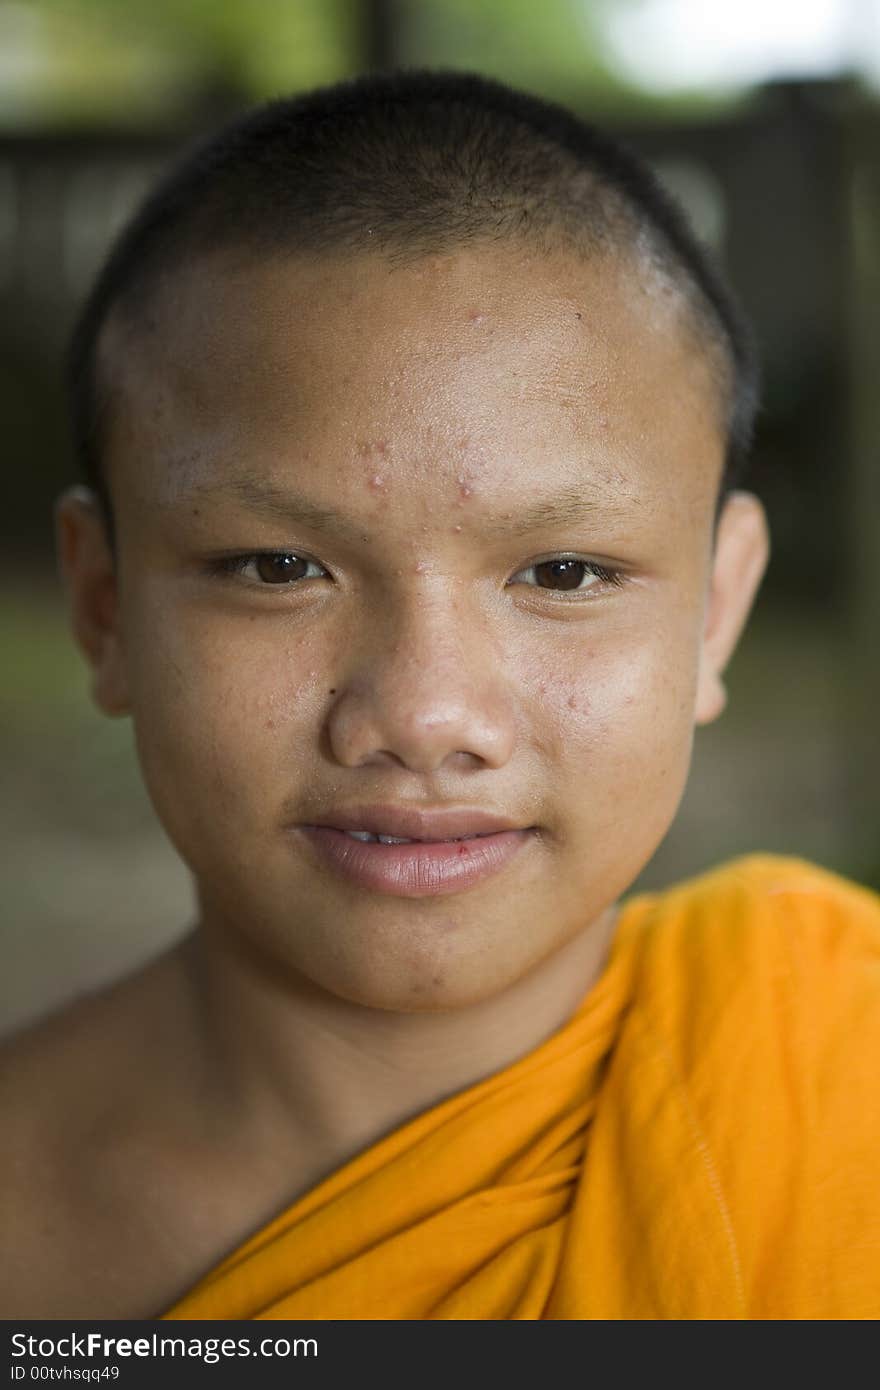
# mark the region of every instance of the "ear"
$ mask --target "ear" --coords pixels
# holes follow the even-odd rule
[[[104,713],[113,716],[127,714],[130,709],[120,628],[117,573],[104,518],[96,494],[89,488],[77,486],[67,489],[58,499],[55,506],[56,543],[60,569],[67,589],[73,632],[93,671],[92,692],[95,702]]]
[[[754,494],[734,490],[725,501],[718,523],[709,596],[701,647],[694,722],[698,725],[710,723],[721,714],[726,705],[727,695],[722,675],[744,627],[768,563],[770,551],[769,530],[763,505]]]

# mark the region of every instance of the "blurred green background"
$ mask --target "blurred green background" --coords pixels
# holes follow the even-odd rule
[[[184,928],[193,913],[189,881],[157,824],[138,780],[129,724],[103,720],[90,706],[86,673],[69,636],[53,557],[51,499],[73,475],[60,378],[61,355],[73,315],[115,229],[180,144],[252,102],[371,69],[400,65],[460,67],[481,71],[555,98],[622,133],[651,161],[725,265],[758,329],[766,376],[765,400],[749,479],[769,509],[774,556],[750,629],[729,670],[730,706],[718,724],[698,731],[691,781],[675,825],[635,888],[658,886],[752,849],[800,855],[880,888],[878,697],[880,693],[880,390],[880,2],[874,0],[804,0],[797,6],[712,0],[262,0],[0,0],[0,399],[6,460],[0,610],[4,969],[0,974],[0,1028],[9,1028],[153,953]]]

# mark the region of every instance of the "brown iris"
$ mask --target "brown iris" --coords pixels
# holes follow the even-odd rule
[[[534,570],[540,584],[545,587],[552,585],[562,590],[570,590],[578,588],[588,567],[581,561],[573,559],[556,559],[535,565]]]
[[[297,555],[284,553],[270,554],[266,553],[255,557],[255,569],[261,581],[272,584],[277,584],[303,578],[308,568],[308,561]]]

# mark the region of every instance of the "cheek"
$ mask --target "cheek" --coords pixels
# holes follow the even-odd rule
[[[541,675],[533,691],[534,722],[542,752],[568,786],[588,792],[582,803],[594,812],[602,805],[610,813],[634,797],[645,800],[669,783],[672,795],[679,794],[687,774],[692,740],[696,666],[691,643],[684,634],[667,631],[661,636],[616,636],[581,645],[556,661],[553,676]]]
[[[314,745],[325,682],[317,655],[305,642],[298,645],[278,632],[261,634],[247,618],[231,628],[204,621],[187,622],[185,614],[180,620],[141,623],[133,674],[133,711],[139,755],[145,779],[162,822],[177,841],[172,826],[209,818],[218,827],[247,808],[249,823],[277,815],[280,803],[293,792],[305,764],[304,753]]]

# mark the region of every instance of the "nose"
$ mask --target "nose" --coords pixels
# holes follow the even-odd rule
[[[460,595],[427,594],[420,590],[390,610],[381,624],[365,629],[352,656],[345,679],[335,681],[339,693],[328,715],[329,740],[336,761],[347,767],[395,764],[425,775],[445,767],[502,767],[511,756],[515,735],[515,711],[488,616],[467,609]]]

